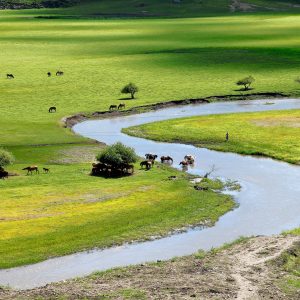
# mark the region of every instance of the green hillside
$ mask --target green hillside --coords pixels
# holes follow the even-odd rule
[[[108,17],[170,17],[174,16],[179,17],[222,14],[258,12],[282,12],[287,11],[292,12],[296,12],[300,11],[300,0],[246,0],[244,1],[236,0],[148,0],[60,0],[2,0],[0,5],[4,8],[21,8],[24,4],[24,8],[39,7],[59,7],[51,10],[51,14],[57,14],[78,15],[99,17],[103,16]]]

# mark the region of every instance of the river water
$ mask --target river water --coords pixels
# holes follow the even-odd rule
[[[239,181],[242,187],[241,191],[234,196],[239,205],[237,209],[224,214],[213,227],[203,229],[199,228],[191,229],[186,232],[172,235],[161,239],[133,244],[128,244],[103,250],[93,250],[51,259],[36,264],[4,270],[0,270],[0,285],[7,285],[19,289],[26,289],[41,286],[49,283],[87,275],[95,271],[159,260],[165,260],[177,256],[189,255],[200,249],[207,250],[233,240],[241,236],[264,235],[271,235],[300,226],[300,167],[271,159],[219,152],[194,147],[189,145],[162,143],[129,136],[121,133],[121,128],[157,121],[190,116],[226,113],[248,112],[274,110],[300,109],[300,100],[294,99],[274,100],[274,105],[266,105],[267,100],[227,102],[221,102],[173,107],[137,115],[118,117],[110,119],[86,121],[77,125],[73,128],[76,133],[110,144],[120,141],[129,146],[134,147],[137,153],[142,156],[148,152],[154,152],[159,155],[171,155],[174,159],[174,167],[180,168],[178,164],[186,154],[191,154],[197,157],[195,167],[188,171],[193,174],[202,175],[214,165],[216,169],[214,176]]]

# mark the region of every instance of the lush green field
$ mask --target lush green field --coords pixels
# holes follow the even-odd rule
[[[0,132],[0,145],[19,145],[53,143],[79,141],[77,137],[67,134],[60,128],[59,121],[62,117],[81,111],[106,110],[110,104],[117,104],[124,95],[120,94],[120,88],[131,80],[141,88],[136,101],[125,101],[128,107],[165,100],[235,93],[239,94],[234,84],[236,80],[250,74],[256,78],[255,91],[281,91],[298,94],[300,87],[294,80],[299,74],[300,61],[298,33],[300,29],[300,16],[260,16],[205,18],[200,19],[103,21],[91,20],[42,20],[21,16],[17,16],[10,12],[0,12],[0,43],[1,47],[0,60],[1,69],[0,90],[0,128],[6,128]],[[58,68],[65,72],[64,76],[47,78],[46,71],[55,72]],[[58,110],[58,114],[48,114],[48,107],[56,104]],[[14,73],[15,79],[10,81],[4,77],[5,73]]]
[[[252,113],[229,114],[221,115],[214,115],[179,119],[147,124],[123,130],[129,134],[137,136],[145,137],[160,141],[177,142],[181,142],[215,150],[240,153],[250,155],[262,155],[286,161],[291,163],[300,164],[300,110],[291,110],[289,111],[279,111]],[[227,131],[229,134],[229,141],[226,142],[225,137]]]
[[[88,154],[95,146],[61,127],[60,118],[82,111],[87,112],[107,109],[110,104],[119,104],[124,96],[120,92],[121,87],[131,81],[140,87],[137,100],[125,102],[128,107],[166,100],[237,93],[234,81],[250,74],[256,78],[255,91],[280,91],[297,95],[300,87],[293,79],[300,74],[299,42],[300,17],[291,15],[277,16],[266,15],[166,20],[109,20],[77,19],[40,19],[32,18],[41,11],[2,11],[0,15],[0,129],[0,144],[13,152],[18,161],[9,170],[24,174],[19,169],[30,164],[50,166],[52,172],[48,175],[14,177],[0,183],[1,238],[0,247],[0,268],[34,262],[53,255],[58,255],[96,246],[107,246],[111,244],[164,232],[187,223],[196,223],[204,219],[215,219],[233,206],[228,198],[207,192],[199,193],[193,190],[185,180],[174,182],[163,180],[176,171],[156,169],[150,172],[137,172],[136,176],[120,180],[106,180],[87,176],[92,158]],[[61,77],[47,77],[47,71],[55,72],[59,68],[66,73]],[[54,105],[58,108],[57,114],[48,114],[48,108]],[[14,73],[15,79],[5,79],[5,73]],[[78,163],[78,157],[84,158]]]
[[[82,146],[52,146],[32,148],[13,149],[17,157],[24,157],[12,169],[24,175],[0,182],[0,205],[1,209],[0,224],[0,269],[40,261],[52,256],[61,255],[95,247],[103,247],[133,240],[146,239],[153,235],[167,234],[171,229],[180,228],[189,224],[198,224],[205,221],[215,222],[220,215],[233,208],[234,204],[233,200],[228,196],[209,191],[201,192],[194,190],[193,185],[189,183],[187,175],[166,167],[155,168],[150,171],[141,170],[136,166],[135,176],[115,179],[108,179],[88,176],[91,166],[83,161],[75,163],[73,159],[88,153],[92,154],[99,148],[94,145]],[[50,167],[50,173],[30,176],[24,176],[25,172],[20,170],[30,158],[30,153],[41,165]],[[178,175],[178,180],[168,180],[171,175]],[[28,154],[23,155],[23,151]]]

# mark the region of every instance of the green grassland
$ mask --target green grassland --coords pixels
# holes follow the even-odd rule
[[[17,160],[9,170],[23,175],[0,182],[0,231],[0,264],[2,268],[34,262],[56,255],[60,255],[96,246],[101,247],[162,233],[188,223],[196,223],[209,219],[214,221],[234,205],[230,198],[210,192],[196,192],[184,178],[176,182],[164,181],[169,175],[180,174],[173,170],[156,168],[150,172],[138,171],[135,176],[120,180],[95,178],[88,176],[93,155],[99,150],[96,145],[62,127],[61,118],[80,112],[90,112],[108,109],[109,105],[126,101],[126,106],[130,107],[175,99],[193,98],[214,95],[239,94],[234,84],[237,79],[252,74],[256,79],[254,92],[277,91],[298,95],[300,86],[293,81],[300,73],[299,39],[300,17],[296,15],[260,15],[216,17],[188,19],[107,20],[89,19],[44,19],[36,18],[43,10],[0,11],[0,145],[13,152]],[[120,88],[132,80],[141,89],[136,100],[121,100]],[[30,164],[50,167],[52,173],[26,176],[19,170]],[[47,77],[47,71],[55,72],[58,68],[66,73],[61,77]],[[48,108],[54,105],[58,108],[57,114],[48,114]],[[5,78],[5,73],[14,73],[15,79],[9,80]]]
[[[289,111],[279,111],[252,113],[229,114],[221,115],[214,115],[179,119],[147,124],[126,129],[124,131],[129,134],[149,138],[160,141],[177,142],[187,143],[202,147],[220,151],[233,152],[250,155],[261,155],[266,156],[296,164],[300,164],[300,110],[291,110]],[[226,132],[229,132],[229,141],[226,143],[225,136]]]

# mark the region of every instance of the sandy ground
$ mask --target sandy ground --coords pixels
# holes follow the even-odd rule
[[[0,289],[0,299],[136,299],[266,299],[300,299],[300,290],[292,295],[285,294],[279,287],[279,282],[288,275],[285,271],[272,261],[276,260],[283,252],[300,243],[300,236],[276,236],[274,237],[256,237],[217,251],[212,251],[205,255],[201,254],[175,259],[168,261],[130,267],[92,275],[88,277],[50,285],[40,288],[24,291],[16,291]]]

